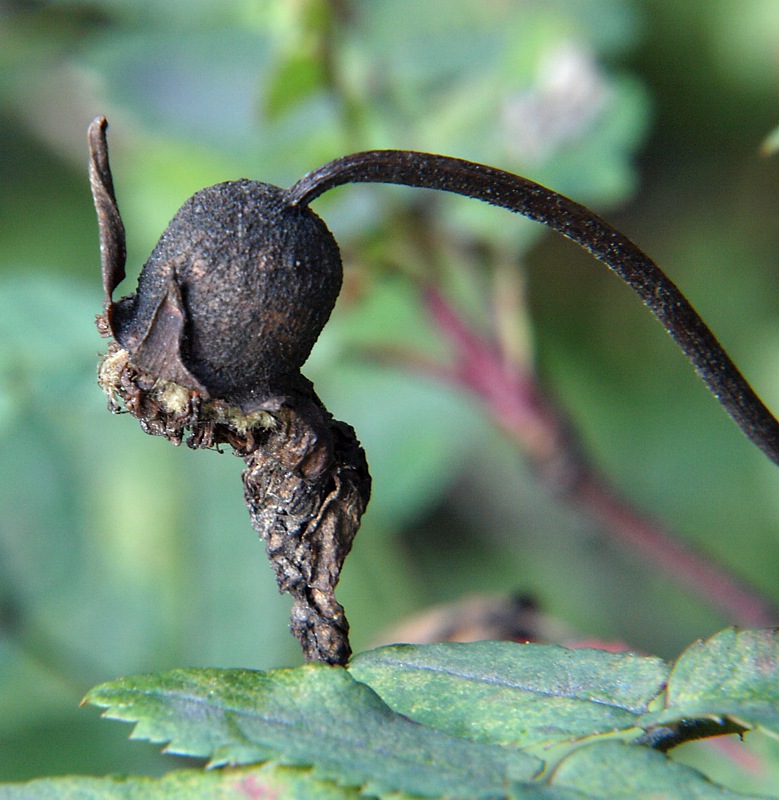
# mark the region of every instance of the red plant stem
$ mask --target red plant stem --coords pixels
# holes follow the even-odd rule
[[[581,505],[591,517],[598,520],[612,534],[659,566],[668,574],[728,617],[730,622],[748,627],[766,627],[776,625],[779,620],[779,614],[769,603],[722,567],[712,562],[707,556],[685,544],[662,528],[654,521],[640,514],[616,494],[613,488],[593,473],[583,475],[568,496]]]
[[[579,506],[616,538],[644,556],[728,617],[731,622],[746,626],[769,626],[777,624],[779,613],[769,602],[703,554],[684,544],[648,517],[638,512],[598,473],[580,449],[571,424],[544,394],[534,378],[503,359],[497,346],[473,331],[435,288],[426,288],[425,302],[433,323],[454,349],[454,364],[450,367],[439,365],[433,370],[438,377],[477,396],[502,428],[523,447],[540,474],[573,504]]]

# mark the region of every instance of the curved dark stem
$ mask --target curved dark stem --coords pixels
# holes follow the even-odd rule
[[[633,242],[587,208],[534,182],[499,169],[455,158],[418,152],[389,150],[361,152],[335,160],[302,177],[288,192],[292,205],[307,205],[328,190],[347,183],[360,182],[391,183],[446,191],[477,199],[512,211],[549,226],[587,250],[624,280],[638,295],[680,347],[706,385],[746,436],[775,463],[779,465],[779,423],[751,387],[698,314],[678,288]]]

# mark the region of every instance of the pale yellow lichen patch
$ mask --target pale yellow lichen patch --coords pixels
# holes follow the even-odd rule
[[[160,380],[155,384],[152,394],[155,399],[165,411],[178,415],[183,414],[188,410],[190,401],[192,394],[191,390],[172,381]]]
[[[226,426],[241,436],[246,436],[252,429],[275,429],[277,424],[275,417],[268,411],[260,410],[245,414],[239,407],[231,405],[221,400],[211,400],[204,403],[200,415],[201,419]],[[128,366],[130,356],[126,349],[119,349],[106,355],[98,366],[98,384],[112,403],[118,403],[121,399],[120,388],[122,384],[121,375]],[[175,416],[183,415],[189,410],[193,394],[192,390],[175,382],[159,379],[148,393],[157,403],[161,410]]]
[[[122,348],[114,352],[109,352],[101,361],[98,368],[98,384],[110,400],[115,400],[120,382],[119,376],[126,365],[130,356],[127,351]]]
[[[215,422],[223,424],[242,436],[247,435],[250,430],[258,428],[269,429],[276,429],[276,418],[267,411],[261,410],[246,414],[237,407],[225,403],[221,401],[213,401],[206,404],[204,408],[204,415]]]

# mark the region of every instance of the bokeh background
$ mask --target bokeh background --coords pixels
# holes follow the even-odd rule
[[[779,409],[779,164],[764,148],[779,119],[779,6],[772,0],[524,0],[330,0],[16,0],[0,8],[0,781],[67,772],[164,771],[176,763],[145,744],[124,741],[129,730],[76,707],[89,686],[122,674],[188,665],[269,667],[299,663],[299,652],[287,632],[287,610],[241,502],[240,461],[227,453],[192,452],[143,435],[132,417],[109,415],[95,381],[96,358],[105,348],[92,323],[102,304],[96,222],[87,183],[85,131],[95,114],[107,115],[114,180],[128,235],[128,293],[141,265],[179,204],[202,186],[243,176],[287,186],[308,170],[349,151],[386,147],[428,150],[490,163],[535,179],[595,208],[639,243],[679,284],[771,407]],[[314,204],[343,247],[345,292],[306,369],[331,412],[354,425],[369,454],[375,495],[339,588],[359,651],[420,610],[473,594],[525,594],[581,638],[618,640],[665,657],[733,621],[620,542],[537,475],[476,397],[410,367],[410,351],[445,363],[449,351],[420,297],[419,281],[433,282],[476,332],[494,328],[496,296],[527,298],[502,316],[506,349],[537,373],[575,424],[591,458],[629,502],[779,603],[779,473],[733,426],[656,323],[625,286],[574,247],[536,225],[472,201],[393,187],[361,186],[338,189]],[[693,750],[685,757],[720,770],[720,779],[768,793],[779,785],[778,748],[758,736],[732,761]]]

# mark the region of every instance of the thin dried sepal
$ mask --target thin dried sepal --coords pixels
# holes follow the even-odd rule
[[[180,287],[172,275],[168,275],[165,290],[153,315],[151,324],[140,341],[135,344],[132,356],[134,362],[143,366],[144,371],[163,377],[168,380],[195,390],[204,398],[209,396],[207,390],[192,374],[183,362],[181,356],[181,347],[187,316],[182,300]]]
[[[104,304],[109,324],[113,289],[125,278],[126,251],[125,232],[116,201],[109,162],[106,135],[107,122],[105,117],[95,117],[89,127],[88,136],[90,159],[90,183],[99,223],[102,276],[105,298]]]

